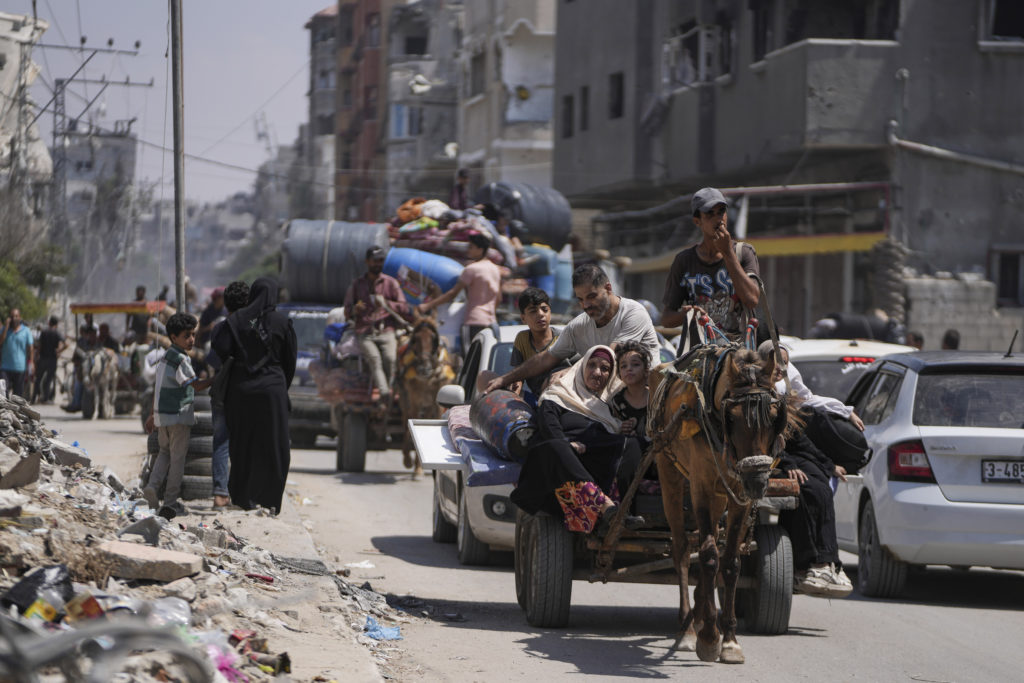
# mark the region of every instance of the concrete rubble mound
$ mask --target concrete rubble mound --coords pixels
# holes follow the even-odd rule
[[[63,637],[76,630],[86,633],[110,623],[111,634],[125,622],[174,632],[206,670],[207,681],[271,680],[292,670],[288,653],[274,650],[274,640],[304,631],[295,604],[314,601],[317,613],[333,613],[337,632],[363,643],[361,620],[368,614],[378,617],[396,613],[379,593],[350,584],[317,559],[281,557],[251,543],[223,523],[235,515],[236,521],[268,516],[266,510],[230,511],[167,521],[148,508],[136,482],[122,483],[110,469],[94,466],[84,449],[61,440],[41,422],[40,415],[18,397],[0,400],[0,620],[4,621],[0,642],[16,634],[20,646],[28,646],[40,639]],[[174,652],[157,646],[131,647],[118,664],[116,681],[196,680]],[[36,673],[65,674],[92,658],[98,648],[81,645],[68,651],[68,660],[37,669]],[[119,650],[100,638],[100,649]]]

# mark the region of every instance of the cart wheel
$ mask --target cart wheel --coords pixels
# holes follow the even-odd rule
[[[467,498],[465,488],[460,485],[457,532],[457,553],[460,564],[467,565],[487,565],[489,558],[489,546],[478,539],[473,532],[469,519]]]
[[[872,503],[868,500],[862,513],[858,533],[858,561],[857,586],[860,593],[865,596],[889,598],[898,596],[903,590],[907,576],[907,564],[894,558],[887,548],[881,546]]]
[[[778,525],[759,525],[753,530],[758,552],[748,558],[756,582],[755,586],[738,593],[744,601],[743,610],[747,629],[754,633],[777,635],[787,633],[792,604],[793,584],[793,564],[791,543],[787,531]]]
[[[440,506],[440,498],[438,490],[439,483],[436,471],[434,475],[433,503],[432,524],[432,538],[435,542],[442,543],[454,543],[457,539],[457,526],[451,523],[445,518]]]
[[[529,568],[525,576],[526,583],[525,610],[528,624],[538,627],[563,627],[567,625],[571,598],[573,559],[573,542],[570,533],[565,529],[561,519],[547,515],[528,517],[528,530],[525,540],[528,548]]]
[[[341,433],[338,438],[336,465],[338,471],[351,472],[364,472],[367,446],[367,415],[360,413],[349,412],[344,415]]]
[[[83,419],[92,420],[96,410],[96,395],[94,390],[83,388],[81,401],[82,413]]]
[[[522,509],[517,509],[517,515],[515,525],[514,558],[515,586],[517,600],[521,608],[525,609],[527,602],[527,587],[530,561],[529,554],[529,541],[528,528],[529,516]]]

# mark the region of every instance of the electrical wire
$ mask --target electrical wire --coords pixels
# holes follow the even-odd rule
[[[250,121],[252,117],[274,99],[298,76],[310,65],[311,60],[308,60],[294,73],[272,94],[252,112],[245,117],[234,127],[210,145],[201,151],[199,155],[204,155],[216,147]]]

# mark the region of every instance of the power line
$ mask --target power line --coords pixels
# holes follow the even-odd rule
[[[252,116],[262,109],[278,95],[301,73],[302,73],[312,61],[308,60],[293,74],[269,97],[254,110],[243,119],[233,128],[210,145],[201,151],[200,154],[205,154],[220,144],[227,138],[239,130],[244,125],[248,123]]]

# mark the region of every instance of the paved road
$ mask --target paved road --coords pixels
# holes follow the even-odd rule
[[[325,561],[340,564],[368,561],[375,567],[353,570],[353,577],[369,581],[376,591],[421,597],[439,615],[457,615],[462,621],[416,619],[402,626],[404,636],[389,667],[402,680],[490,681],[495,680],[549,681],[589,674],[612,680],[631,678],[677,679],[696,669],[702,680],[814,680],[1007,681],[1020,679],[1020,639],[1024,629],[1024,574],[973,569],[966,573],[937,569],[913,577],[906,599],[891,601],[868,600],[856,595],[835,602],[795,595],[789,635],[771,637],[739,633],[748,663],[740,667],[703,664],[692,654],[669,651],[675,620],[677,593],[672,587],[622,584],[606,586],[575,582],[570,626],[560,630],[540,630],[527,625],[515,600],[510,555],[497,553],[493,567],[468,568],[458,565],[454,546],[434,544],[430,537],[431,480],[427,477],[414,482],[402,467],[400,452],[370,453],[366,474],[335,474],[333,448],[323,438],[320,450],[295,450],[290,479],[307,502],[299,507]],[[86,422],[45,406],[46,422],[105,458],[126,479],[137,472],[145,442],[136,418]]]
[[[344,563],[370,561],[374,568],[352,570],[379,591],[420,597],[439,614],[458,614],[465,621],[419,620],[403,627],[404,677],[409,680],[491,681],[496,680],[550,681],[590,674],[613,680],[621,678],[677,679],[698,668],[701,680],[823,680],[1004,681],[1021,679],[1021,636],[1024,632],[1024,574],[974,570],[964,573],[938,569],[913,578],[906,599],[881,601],[854,596],[836,602],[795,595],[789,635],[781,636],[738,635],[748,662],[741,667],[701,663],[694,654],[670,651],[678,593],[673,587],[622,584],[605,586],[574,582],[570,626],[559,630],[538,630],[527,624],[516,602],[509,554],[496,555],[494,567],[470,568],[459,566],[454,546],[434,544],[430,538],[431,478],[412,481],[397,451],[369,454],[366,474],[335,474],[333,450],[323,438],[321,450],[294,451],[291,479],[311,501],[301,509],[325,559]]]

